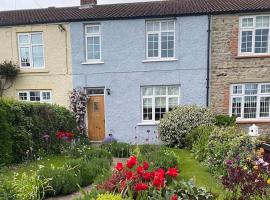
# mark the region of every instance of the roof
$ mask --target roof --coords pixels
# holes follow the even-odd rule
[[[167,17],[192,15],[215,14],[246,12],[253,12],[270,11],[270,0],[167,0],[165,1],[139,2],[137,3],[110,4],[104,5],[96,5],[91,8],[69,7],[56,8],[36,9],[24,10],[4,11],[0,12],[0,26],[35,24],[53,23],[62,22],[94,20],[110,19],[108,20],[121,19],[146,18]]]

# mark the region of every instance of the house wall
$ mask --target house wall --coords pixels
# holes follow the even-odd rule
[[[206,80],[207,58],[207,36],[208,20],[207,16],[192,16],[190,17],[182,17],[176,19],[176,61],[164,62],[143,62],[146,58],[146,52],[145,19],[105,21],[100,21],[102,34],[101,39],[102,58],[103,64],[82,64],[85,60],[85,49],[84,26],[92,22],[77,22],[71,23],[71,40],[73,75],[73,87],[103,87],[111,89],[111,95],[106,94],[105,99],[106,133],[112,133],[118,140],[132,143],[136,141],[135,136],[140,143],[144,143],[148,138],[150,143],[159,141],[155,124],[142,124],[141,110],[141,86],[162,85],[171,85],[175,84],[180,85],[180,104],[197,104],[203,106],[206,104]],[[146,130],[150,130],[149,135]]]
[[[30,25],[22,26],[0,27],[0,62],[5,60],[19,63],[17,33],[39,32],[43,32],[43,38],[45,61],[45,69],[34,70],[32,69],[22,69],[15,81],[12,87],[4,92],[4,96],[18,99],[17,95],[17,91],[22,90],[52,90],[52,99],[53,103],[68,107],[69,105],[69,92],[72,91],[71,65],[70,42],[70,37],[69,24],[62,24],[67,31],[60,31],[57,24],[47,24],[43,25]]]
[[[229,114],[230,102],[230,85],[237,83],[259,83],[270,82],[270,58],[265,56],[251,57],[238,57],[238,43],[239,21],[240,14],[236,14],[234,15],[221,15],[213,16],[212,21],[212,33],[211,72],[211,107],[214,112],[218,114]],[[270,121],[268,122],[258,120],[256,121],[237,121],[241,128],[242,127],[246,129],[254,123],[258,126],[260,132],[269,132]]]

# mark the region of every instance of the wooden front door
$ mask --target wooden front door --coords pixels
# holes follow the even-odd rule
[[[88,134],[90,141],[101,141],[104,139],[105,135],[105,119],[104,100],[104,96],[91,96],[88,101]]]

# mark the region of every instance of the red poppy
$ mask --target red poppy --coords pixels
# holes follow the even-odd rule
[[[127,171],[126,174],[126,176],[127,180],[131,180],[133,177],[133,173],[131,171]]]
[[[135,187],[134,187],[137,192],[147,190],[148,189],[148,185],[144,183],[139,183],[135,184]]]
[[[179,175],[178,170],[179,169],[173,168],[169,168],[167,172],[167,173],[170,177],[174,177],[173,178],[178,176]]]
[[[119,171],[123,170],[123,168],[124,168],[122,163],[120,162],[118,162],[115,168],[118,172]]]
[[[163,188],[165,184],[164,180],[165,181],[164,177],[165,175],[165,171],[162,169],[158,169],[155,173],[153,183],[152,182],[153,186],[154,186],[159,190],[162,186]]]
[[[147,172],[143,174],[143,179],[146,181],[150,181],[153,177],[153,173]]]
[[[137,158],[135,156],[131,156],[129,160],[128,160],[126,164],[128,168],[132,169],[135,164],[136,166],[137,162]]]
[[[137,172],[139,176],[143,175],[143,171],[144,171],[142,166],[138,166],[137,168]]]
[[[171,200],[178,200],[178,196],[179,195],[175,194],[171,197]]]
[[[143,164],[143,168],[144,170],[148,170],[149,168],[149,163],[144,161]]]

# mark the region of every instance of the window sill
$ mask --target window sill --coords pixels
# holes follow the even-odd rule
[[[104,62],[100,61],[96,61],[94,62],[83,62],[80,64],[85,65],[93,65],[100,64],[104,64]]]
[[[141,126],[155,126],[159,124],[161,122],[141,122],[143,123],[139,123],[136,125]]]
[[[20,73],[19,71],[20,74],[35,73],[49,73],[49,70],[47,69],[20,69]]]
[[[242,59],[255,58],[270,58],[270,54],[267,54],[263,55],[239,55],[234,58],[238,59]]]
[[[237,118],[236,121],[237,124],[249,124],[253,123],[251,124],[262,123],[270,123],[270,118],[260,119],[243,119]]]
[[[174,62],[179,60],[175,58],[170,58],[172,59],[147,59],[142,61],[143,63],[156,62]]]

